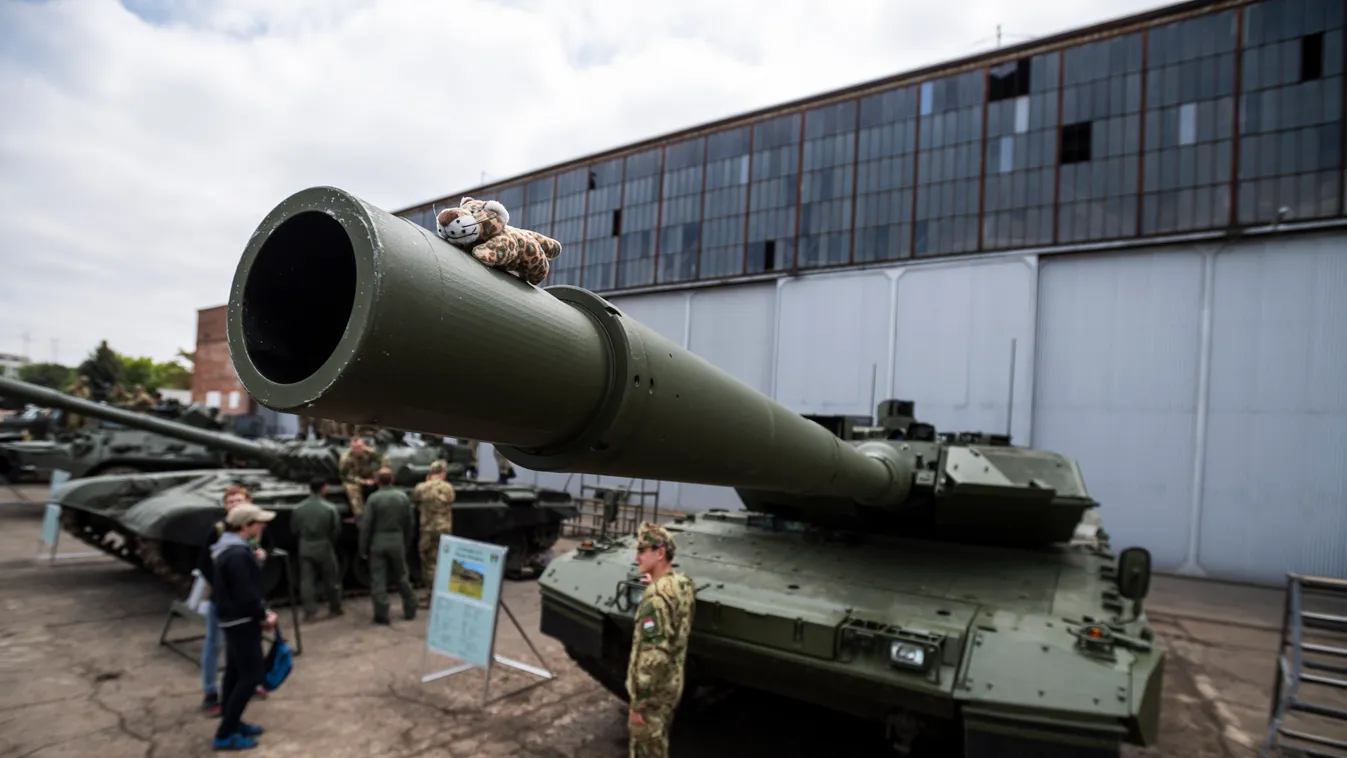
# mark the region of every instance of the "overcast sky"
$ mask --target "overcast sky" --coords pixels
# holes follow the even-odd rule
[[[236,264],[248,236],[267,211],[291,192],[319,183],[339,186],[389,210],[470,189],[486,176],[500,178],[699,123],[990,49],[999,22],[1007,45],[1163,5],[1155,0],[961,0],[957,3],[904,0],[537,0],[147,0],[8,1],[0,9],[0,352],[28,352],[32,359],[76,363],[104,337],[118,351],[165,360],[194,345],[196,310],[225,303]]]

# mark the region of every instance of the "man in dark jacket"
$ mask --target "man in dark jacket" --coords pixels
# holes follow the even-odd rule
[[[212,592],[220,627],[225,637],[226,665],[221,694],[223,707],[220,724],[215,735],[214,746],[216,750],[237,750],[255,747],[262,728],[243,723],[242,714],[265,674],[262,646],[262,631],[276,626],[276,614],[268,608],[263,595],[260,566],[256,558],[253,545],[275,514],[250,504],[242,504],[231,509],[226,517],[226,533],[210,548],[215,571]]]
[[[335,506],[325,499],[327,481],[322,477],[314,477],[309,484],[311,495],[300,503],[291,516],[291,530],[298,540],[300,567],[300,594],[306,622],[316,616],[315,575],[326,593],[330,612],[334,615],[342,615],[340,580],[336,555],[336,545],[341,533],[341,518]]]
[[[205,618],[206,627],[201,659],[203,696],[202,709],[211,715],[218,715],[221,709],[218,685],[218,674],[221,633],[214,605],[209,596],[214,574],[210,548],[225,532],[225,523],[222,519],[212,524],[203,537],[197,565],[201,580],[206,584],[206,596],[202,603],[201,611]],[[252,502],[248,488],[234,484],[225,490],[223,504],[226,514],[236,506]],[[272,548],[271,534],[267,532],[259,539],[255,551],[258,562],[263,562]],[[259,689],[258,696],[266,697],[265,690]]]
[[[388,468],[381,468],[377,474],[378,490],[369,497],[360,516],[359,527],[359,542],[360,554],[369,560],[371,593],[374,623],[389,624],[389,601],[387,589],[389,574],[395,579],[401,596],[404,619],[413,620],[417,611],[417,599],[410,582],[406,558],[412,537],[414,525],[412,505],[407,495],[393,486],[393,474]]]

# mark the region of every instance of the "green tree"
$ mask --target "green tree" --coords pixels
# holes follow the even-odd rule
[[[72,368],[56,363],[32,363],[19,367],[19,379],[25,382],[59,390],[67,390],[74,382],[77,374]]]

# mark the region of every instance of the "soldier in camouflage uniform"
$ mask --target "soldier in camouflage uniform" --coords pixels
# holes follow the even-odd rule
[[[695,608],[694,585],[691,579],[672,570],[675,545],[669,533],[661,526],[649,522],[642,524],[637,537],[636,558],[639,570],[649,579],[636,614],[629,668],[626,684],[629,696],[629,736],[630,758],[667,758],[669,733],[675,709],[683,693],[685,661]]]
[[[437,460],[431,464],[426,480],[416,486],[411,496],[412,503],[418,507],[420,520],[419,537],[419,546],[423,583],[425,587],[432,587],[440,535],[452,533],[452,505],[456,497],[455,489],[446,479],[447,461]]]
[[[339,462],[339,471],[353,516],[358,519],[361,515],[364,505],[364,487],[375,485],[374,478],[379,469],[390,467],[387,456],[380,456],[368,449],[364,439],[355,436],[351,441],[349,450],[343,453]]]
[[[91,399],[91,390],[89,384],[88,377],[84,375],[79,375],[69,394],[74,397],[87,400]],[[67,428],[77,429],[91,424],[93,420],[67,411],[64,416],[64,421]]]

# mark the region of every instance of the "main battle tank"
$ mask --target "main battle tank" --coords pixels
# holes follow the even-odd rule
[[[56,470],[66,471],[73,478],[106,474],[177,471],[238,465],[257,465],[257,461],[231,459],[226,451],[183,439],[181,435],[156,431],[104,418],[74,429],[64,428],[65,416],[73,406],[65,402],[81,399],[42,386],[6,378],[0,396],[25,400],[38,395],[50,400],[37,404],[57,411],[39,420],[50,433],[50,439],[8,439],[0,442],[0,477],[12,481],[43,477]],[[223,427],[199,405],[149,410],[149,416],[178,422],[179,426],[211,431],[223,431]]]
[[[346,520],[337,555],[346,587],[368,588],[368,562],[356,556],[358,532],[338,473],[341,447],[324,441],[262,439],[252,440],[194,427],[74,397],[36,385],[0,378],[0,395],[14,395],[37,405],[57,408],[192,443],[225,459],[255,461],[254,468],[176,471],[75,478],[53,490],[52,501],[62,506],[63,529],[98,549],[181,584],[188,582],[210,524],[223,517],[223,494],[228,485],[246,485],[257,505],[279,513],[269,528],[277,545],[297,555],[297,541],[289,529],[289,514],[309,493],[308,485],[313,476],[324,476],[329,482],[327,494]],[[381,431],[372,450],[388,457],[398,487],[407,493],[427,475],[430,463],[440,457],[449,462],[449,480],[455,488],[454,534],[512,546],[507,572],[514,579],[543,568],[560,536],[562,521],[579,514],[569,493],[521,484],[499,484],[465,479],[464,474],[472,452],[466,445],[443,442],[414,445],[387,431]],[[270,594],[285,588],[278,563],[271,562],[263,578]],[[419,582],[419,552],[412,549],[408,557],[414,581]]]
[[[942,435],[914,420],[910,402],[886,401],[869,425],[795,414],[628,316],[603,298],[574,286],[535,287],[487,267],[425,230],[335,188],[299,191],[273,209],[250,239],[235,274],[228,306],[228,338],[237,374],[250,395],[273,409],[493,441],[510,461],[537,471],[576,472],[734,487],[746,509],[694,514],[667,525],[678,543],[674,565],[698,587],[684,698],[695,697],[699,685],[725,684],[763,690],[872,718],[901,753],[929,738],[948,756],[1118,756],[1121,744],[1152,745],[1158,738],[1164,658],[1141,607],[1150,579],[1149,554],[1140,547],[1112,553],[1076,461],[1060,453],[1013,446],[1003,437],[977,433]],[[541,581],[541,631],[563,642],[572,658],[621,698],[636,605],[642,591],[629,538],[589,541],[550,564]]]

